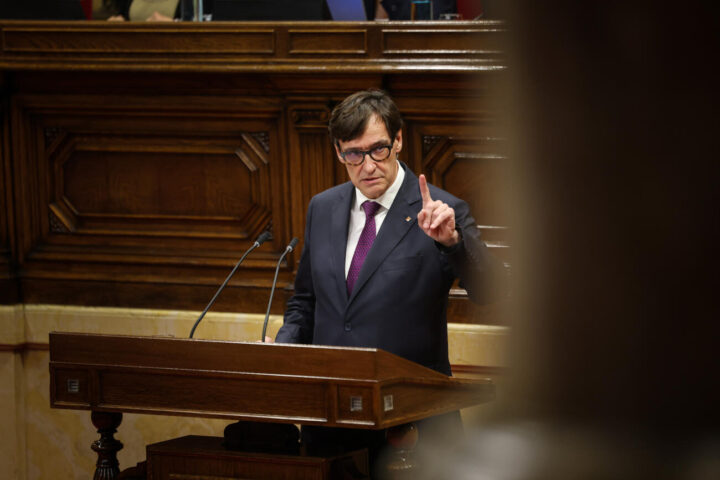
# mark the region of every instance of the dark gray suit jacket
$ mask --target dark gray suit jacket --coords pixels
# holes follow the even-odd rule
[[[309,204],[303,249],[295,282],[295,293],[288,303],[283,325],[277,335],[275,342],[380,348],[449,375],[446,311],[449,289],[457,276],[475,301],[483,302],[490,299],[492,278],[497,274],[499,264],[488,253],[465,202],[434,186],[430,186],[431,198],[441,200],[455,209],[457,227],[464,241],[451,249],[446,249],[427,236],[417,224],[417,215],[423,206],[417,177],[402,163],[405,172],[404,181],[381,227],[363,266],[350,297],[346,293],[345,272],[345,256],[351,203],[354,198],[354,186],[348,182],[316,195]]]

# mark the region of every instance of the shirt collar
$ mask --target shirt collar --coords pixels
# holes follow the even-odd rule
[[[365,201],[370,200],[380,204],[384,209],[389,210],[394,200],[402,185],[405,175],[404,167],[396,160],[398,169],[396,177],[394,181],[391,185],[382,195],[375,199],[369,199],[355,186],[355,201],[354,208],[359,210]]]

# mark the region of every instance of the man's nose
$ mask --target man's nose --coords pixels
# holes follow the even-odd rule
[[[376,162],[370,158],[369,159],[369,154],[366,154],[366,156],[363,163],[363,168],[366,172],[371,173],[375,170],[376,166],[375,164]]]

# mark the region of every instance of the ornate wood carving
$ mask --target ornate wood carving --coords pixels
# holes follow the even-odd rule
[[[60,128],[54,127],[44,127],[45,147],[49,148],[56,139],[60,136],[61,132]]]
[[[123,448],[123,444],[114,438],[114,434],[122,420],[122,413],[116,412],[101,412],[93,411],[91,414],[91,420],[100,435],[100,439],[93,442],[91,448],[97,453],[98,458],[94,475],[93,480],[114,480],[119,475],[119,463],[117,457],[117,452]]]
[[[435,135],[422,135],[422,146],[423,144],[422,151],[423,157],[426,157],[431,149],[444,137]]]
[[[268,132],[255,132],[248,134],[252,137],[259,143],[263,150],[267,153],[270,151],[269,136]]]
[[[54,233],[69,233],[70,230],[65,224],[57,215],[52,208],[49,211],[50,231]]]

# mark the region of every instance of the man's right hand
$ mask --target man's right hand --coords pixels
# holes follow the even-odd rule
[[[460,238],[458,233],[455,228],[455,210],[445,203],[439,200],[432,200],[426,178],[422,173],[419,177],[419,186],[423,203],[422,208],[417,217],[420,228],[431,238],[447,247],[451,247],[459,242]]]

